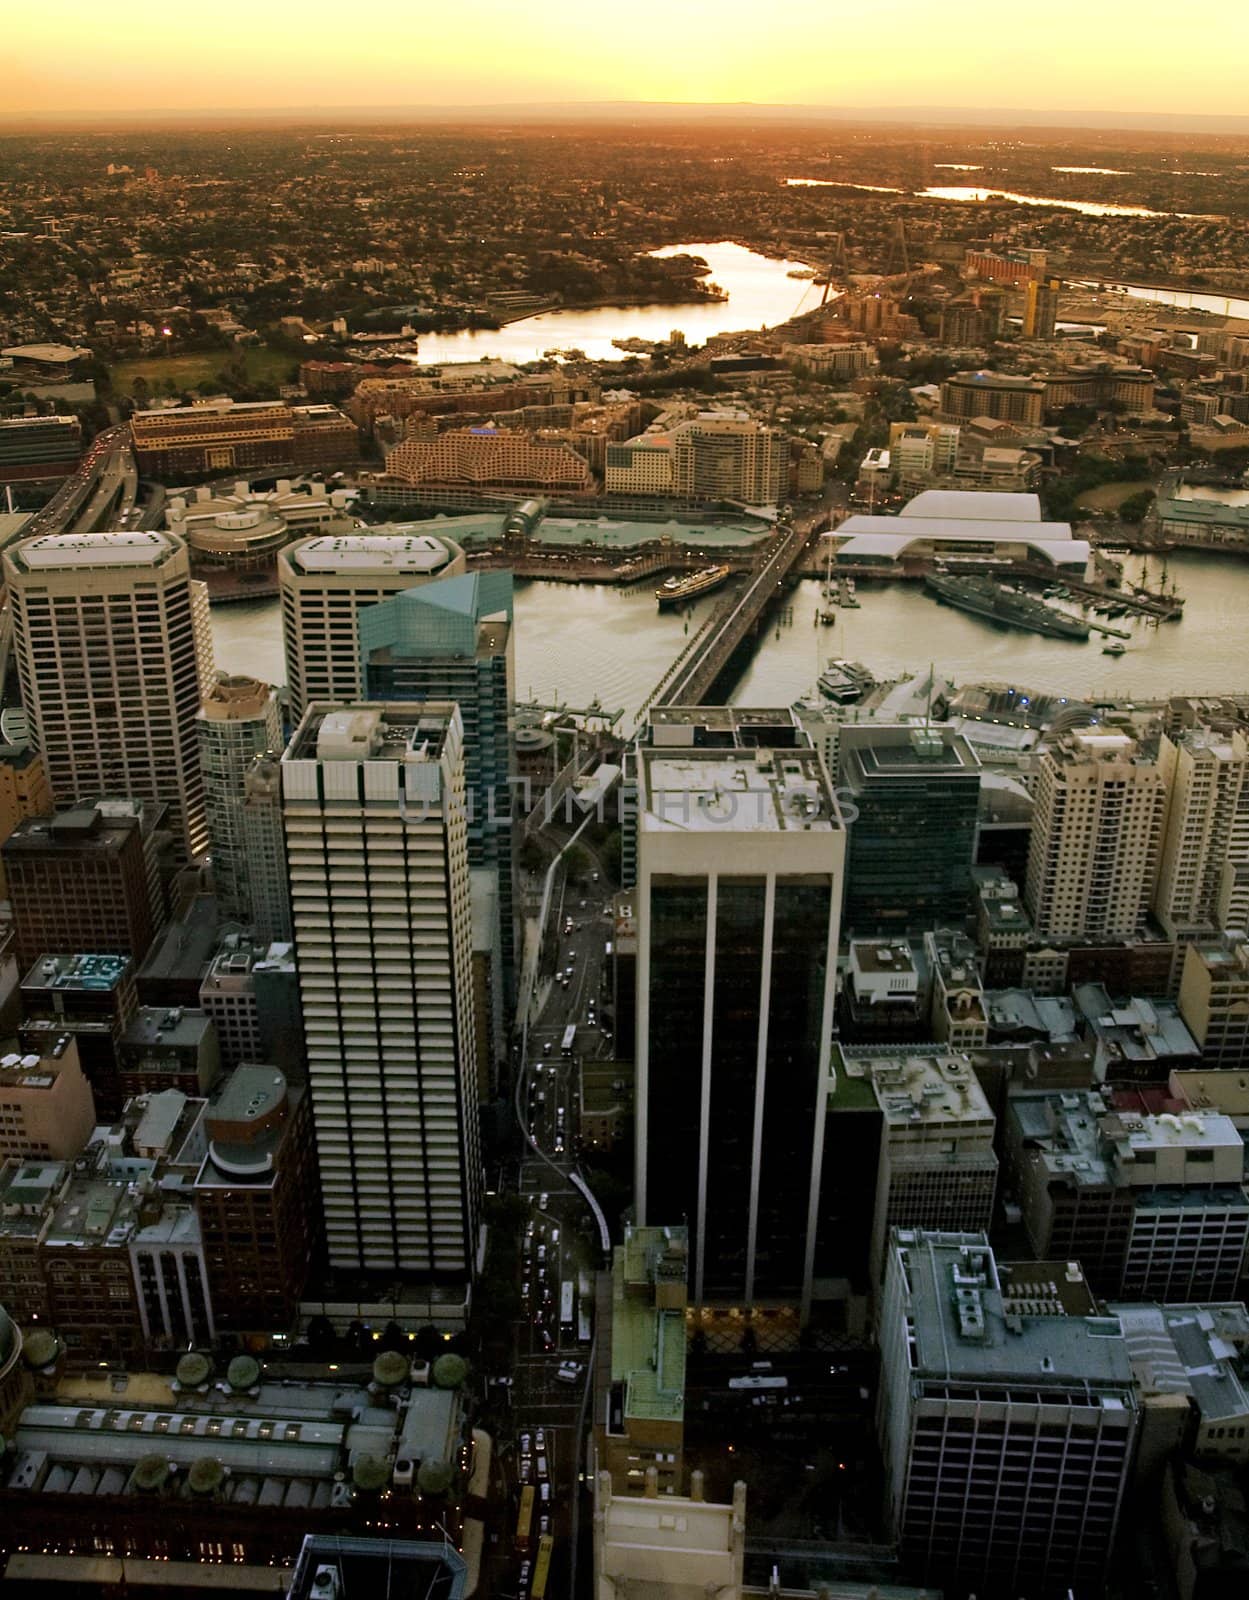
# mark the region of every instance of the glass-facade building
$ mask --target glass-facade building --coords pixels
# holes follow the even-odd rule
[[[846,725],[840,733],[838,791],[847,807],[847,868],[842,922],[848,936],[886,936],[948,924],[960,925],[969,913],[978,824],[980,766],[967,740],[946,725]]]
[[[649,1225],[686,1225],[691,1233],[691,1297],[696,1304],[809,1303],[814,1272],[819,1182],[845,834],[818,755],[810,749],[640,749],[638,818],[637,1181],[639,1220]]]
[[[505,1003],[509,1012],[515,1000],[514,846],[509,777],[513,772],[511,718],[513,703],[513,581],[510,571],[488,571],[433,581],[361,610],[358,625],[365,699],[371,702],[452,701],[458,704],[463,725],[470,867],[491,869],[496,874]]]

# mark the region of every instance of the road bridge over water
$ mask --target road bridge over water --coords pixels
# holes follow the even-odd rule
[[[744,586],[740,586],[723,599],[700,629],[694,634],[642,708],[705,704],[734,654],[759,624],[770,604],[779,596],[815,534],[815,519],[805,519],[791,527],[782,528],[760,554]]]

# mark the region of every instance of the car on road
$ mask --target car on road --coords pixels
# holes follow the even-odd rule
[[[565,1384],[576,1384],[579,1380],[584,1365],[580,1362],[569,1360],[561,1363],[555,1375],[556,1380]]]
[[[537,1456],[537,1474],[538,1482],[543,1485],[549,1485],[550,1474],[548,1460],[544,1455]]]
[[[520,1481],[524,1486],[533,1483],[533,1465],[531,1456],[522,1456],[520,1460]]]
[[[549,1204],[549,1193],[544,1191],[539,1194],[538,1201],[539,1210],[546,1210]]]
[[[548,1040],[543,1045],[543,1055],[549,1055],[553,1048],[553,1042]]]
[[[520,1436],[519,1442],[521,1454],[526,1455],[531,1452],[532,1439],[530,1433],[524,1431]],[[544,1435],[539,1431],[539,1439],[544,1447]]]
[[[535,1439],[536,1445],[539,1452],[544,1452],[546,1445],[545,1429],[539,1428],[536,1430]]]

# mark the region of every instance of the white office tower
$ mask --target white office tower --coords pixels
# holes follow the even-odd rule
[[[1150,908],[1157,878],[1166,803],[1166,784],[1156,764],[1140,755],[1134,740],[1122,734],[1085,729],[1062,737],[1040,759],[1035,788],[1035,809],[1026,880],[1026,901],[1037,932],[1043,937],[1118,938],[1135,934]]]
[[[1241,799],[1249,763],[1249,744],[1241,734],[1199,727],[1173,740],[1163,735],[1157,763],[1169,790],[1154,911],[1168,938],[1209,937],[1219,924],[1221,891],[1227,875],[1248,859]]]
[[[282,607],[284,649],[292,718],[297,721],[313,701],[359,702],[364,692],[357,621],[360,611],[415,585],[465,573],[465,556],[457,544],[424,531],[408,531],[412,525],[396,524],[339,536],[327,535],[302,540],[279,552],[277,564]]]
[[[255,756],[279,752],[282,742],[281,719],[275,690],[253,677],[219,674],[206,693],[198,720],[198,730],[212,864],[213,889],[225,915],[250,920],[251,913],[250,866],[243,825],[246,775]]]
[[[1127,1347],[1118,1319],[1098,1316],[1077,1264],[1000,1268],[984,1234],[895,1230],[891,1237],[878,1334],[881,1361],[878,1430],[893,1530],[912,1580],[987,1596],[1102,1594],[1132,1456],[1139,1414]]]
[[[472,936],[461,722],[457,706],[446,702],[309,707],[281,762],[282,798],[295,939],[330,1266],[402,1274],[426,1283],[463,1283],[471,1276],[481,1185],[473,1005]]]
[[[12,600],[15,651],[23,701],[58,807],[101,793],[168,804],[171,825],[190,857],[200,854],[209,844],[196,718],[213,671],[206,590],[191,578],[186,545],[169,533],[133,531],[85,535],[47,535],[24,541],[4,554],[5,577]]]

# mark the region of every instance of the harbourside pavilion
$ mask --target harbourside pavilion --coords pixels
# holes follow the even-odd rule
[[[663,516],[659,506],[650,520],[636,520],[623,514],[565,516],[542,513],[529,522],[529,539],[535,546],[570,550],[608,550],[627,551],[666,541],[691,548],[749,549],[765,540],[774,532],[772,522],[742,513],[723,520],[705,516],[689,520]],[[503,541],[508,516],[503,511],[459,516],[441,516],[419,523],[420,530],[448,539],[468,550]]]

